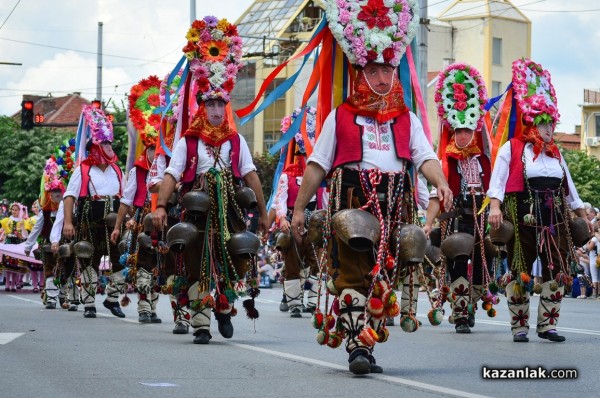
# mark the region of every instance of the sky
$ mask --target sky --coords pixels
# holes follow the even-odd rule
[[[11,115],[19,111],[23,94],[51,95],[59,97],[76,91],[91,101],[96,95],[97,51],[98,21],[103,22],[103,99],[124,103],[130,87],[141,79],[153,74],[162,77],[171,71],[181,56],[181,51],[190,22],[190,0],[85,0],[0,0],[0,62],[22,63],[21,66],[0,65],[0,115]],[[557,93],[561,122],[557,130],[565,132],[574,132],[575,124],[581,124],[581,112],[578,104],[583,103],[583,89],[600,89],[600,5],[597,0],[512,0],[532,22],[532,59],[550,71]],[[196,0],[196,18],[211,14],[235,22],[253,0]],[[448,0],[428,0],[428,15],[434,17],[454,1]]]

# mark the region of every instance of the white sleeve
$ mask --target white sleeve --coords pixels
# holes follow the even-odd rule
[[[165,174],[169,174],[178,182],[179,182],[185,169],[186,164],[187,152],[187,147],[185,139],[180,139],[177,143],[173,151],[171,160],[169,166],[165,170]]]
[[[434,151],[426,136],[421,122],[417,116],[414,113],[410,112],[410,117],[411,129],[409,143],[412,163],[413,163],[416,170],[419,171],[423,163],[428,160],[438,160],[437,156]]]
[[[50,243],[59,243],[62,235],[62,231],[64,222],[64,201],[61,201],[58,209],[56,214],[56,218],[53,225],[50,235]]]
[[[43,216],[38,218],[24,245],[25,250],[27,251],[31,251],[32,247],[34,246],[39,235],[40,234],[43,227],[44,222],[44,218]]]
[[[510,141],[508,141],[499,149],[491,175],[489,188],[487,192],[487,197],[497,199],[501,202],[503,202],[510,169],[509,169],[511,158],[511,148]]]
[[[149,176],[148,189],[155,185],[159,183],[163,180],[166,167],[166,156],[162,154],[158,154],[155,158],[149,172]]]
[[[137,180],[136,173],[137,167],[135,166],[131,168],[129,173],[125,187],[123,191],[123,195],[120,201],[120,203],[124,204],[131,207],[133,203],[137,189]]]
[[[321,132],[313,149],[312,155],[308,158],[307,163],[313,162],[320,166],[324,170],[327,175],[331,169],[335,155],[336,141],[336,136],[335,132],[336,126],[336,116],[337,110],[333,110],[327,117],[322,127]]]
[[[565,171],[567,179],[569,194],[566,198],[569,205],[573,210],[579,209],[584,207],[584,203],[580,198],[577,191],[572,179],[570,172],[566,163],[563,156],[561,156],[561,163]]]
[[[288,184],[288,174],[282,173],[279,178],[277,189],[272,206],[275,209],[277,218],[285,217],[287,213]]]
[[[76,199],[78,198],[81,190],[82,177],[81,176],[81,167],[77,167],[74,171],[70,179],[66,190],[62,198],[66,198],[70,196]]]
[[[239,134],[240,140],[240,146],[239,167],[239,171],[242,177],[246,176],[249,173],[256,170],[249,148],[245,139],[241,134]]]
[[[417,197],[418,201],[417,205],[423,210],[427,209],[429,204],[430,192],[428,191],[426,183],[425,183],[419,178],[417,178]]]

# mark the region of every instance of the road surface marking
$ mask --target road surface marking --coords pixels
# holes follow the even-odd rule
[[[4,345],[19,337],[23,335],[25,333],[0,333],[0,345]]]

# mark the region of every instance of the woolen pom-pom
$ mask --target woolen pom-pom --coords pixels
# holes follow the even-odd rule
[[[329,339],[329,335],[328,331],[324,330],[320,330],[317,334],[316,337],[316,341],[321,345],[325,345],[327,344]]]
[[[338,298],[337,297],[333,300],[332,304],[331,309],[333,313],[337,316],[341,315],[340,314],[340,303]]]
[[[402,316],[400,321],[400,325],[403,331],[409,333],[415,332],[418,328],[419,327],[419,323],[417,319],[413,316],[409,316],[405,315],[406,316]]]
[[[341,336],[337,333],[334,332],[334,333],[329,334],[329,338],[327,344],[330,348],[338,348],[341,344],[343,340]]]
[[[394,304],[386,308],[386,315],[389,317],[395,317],[399,315],[400,313],[400,307],[397,301]]]
[[[440,325],[442,323],[444,315],[442,310],[440,309],[431,309],[428,314],[428,319],[431,325],[436,326]]]
[[[377,341],[378,341],[379,337],[376,331],[372,328],[363,328],[358,337],[360,341],[364,344],[369,347],[373,347]]]
[[[336,321],[335,317],[329,314],[329,315],[326,316],[326,325],[328,330],[334,329],[335,325],[336,325]]]
[[[389,337],[389,331],[387,328],[383,327],[378,333],[378,343],[383,343],[387,341]]]
[[[312,324],[315,329],[320,329],[323,327],[324,319],[324,315],[318,310],[314,312],[312,318]]]
[[[496,310],[494,308],[490,308],[487,312],[488,317],[492,317],[492,318],[496,316]]]
[[[379,318],[383,315],[384,311],[384,307],[383,303],[381,299],[377,297],[371,297],[368,303],[367,308],[372,317]]]

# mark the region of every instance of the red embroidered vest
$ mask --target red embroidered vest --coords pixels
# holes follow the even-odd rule
[[[455,198],[461,193],[461,175],[458,171],[458,161],[452,157],[448,157],[448,174],[449,172],[448,180],[449,186]],[[491,166],[490,161],[486,155],[482,154],[476,158],[480,164],[482,170],[480,175],[482,184],[483,192],[487,192],[489,185],[491,174]]]
[[[146,201],[147,196],[148,192],[146,181],[148,173],[148,170],[144,169],[140,167],[136,167],[136,192],[133,201],[133,205],[137,207],[143,207]]]
[[[90,172],[91,166],[88,164],[82,162],[81,166],[81,171],[82,181],[79,196],[79,198],[86,198],[89,194]],[[119,190],[118,195],[122,195],[122,172],[119,166],[112,162],[109,166],[113,168],[117,175],[119,184]]]
[[[192,183],[195,179],[197,166],[198,160],[197,161],[198,151],[198,137],[190,136],[185,136],[186,142],[186,163],[182,178],[182,183]],[[232,170],[234,177],[238,178],[242,177],[239,170],[240,148],[240,139],[239,134],[235,134],[229,141],[231,144],[230,157]]]
[[[358,163],[363,159],[362,147],[363,126],[357,125],[356,120],[357,116],[343,106],[338,106],[336,113],[336,145],[332,170],[350,163]],[[411,161],[410,148],[409,146],[411,129],[410,116],[409,112],[404,112],[390,122],[396,156],[400,159]]]

